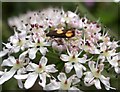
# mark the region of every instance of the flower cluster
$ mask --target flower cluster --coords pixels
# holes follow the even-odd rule
[[[102,28],[100,23],[93,21],[91,21],[85,17],[79,17],[76,12],[69,11],[65,12],[63,9],[53,8],[49,8],[41,11],[28,12],[27,14],[21,15],[18,17],[10,18],[8,21],[9,26],[14,29],[14,35],[10,36],[7,43],[3,43],[3,49],[0,53],[0,57],[3,57],[4,59],[1,65],[3,70],[4,71],[0,71],[0,85],[7,81],[13,77],[18,81],[18,85],[20,88],[24,88],[28,89],[32,87],[35,83],[37,79],[39,80],[38,84],[45,90],[79,90],[80,92],[79,86],[81,81],[79,80],[83,79],[85,86],[89,86],[94,85],[98,89],[102,89],[101,83],[104,85],[106,90],[115,89],[115,88],[110,86],[110,76],[103,75],[105,70],[104,66],[110,65],[111,69],[113,69],[116,74],[120,74],[120,61],[119,57],[120,53],[117,50],[119,41],[116,41],[110,37],[106,31]],[[6,55],[7,59],[4,58]]]

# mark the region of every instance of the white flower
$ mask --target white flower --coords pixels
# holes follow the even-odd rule
[[[103,72],[104,66],[103,64],[99,64],[99,65],[95,67],[95,62],[91,61],[89,63],[89,67],[91,71],[89,71],[85,72],[85,75],[84,82],[86,86],[90,86],[94,84],[97,89],[101,89],[100,81],[103,83],[106,89],[107,90],[112,89],[116,89],[111,87],[110,86],[109,79],[111,78],[107,77],[107,78],[101,74],[102,70]]]
[[[79,84],[80,80],[74,75],[73,75],[67,79],[66,75],[64,74],[66,73],[60,73],[57,77],[59,81],[55,80],[51,80],[51,83],[47,84],[44,89],[45,90],[69,90],[67,91],[74,90],[78,90],[81,91],[79,89],[75,87],[78,82]]]
[[[78,21],[79,19],[78,15],[70,11],[68,11],[68,12],[64,14],[65,15],[61,18],[61,22],[65,23],[65,22],[69,24],[70,23],[76,20]]]
[[[113,58],[111,60],[110,57],[108,62],[112,65],[113,68],[114,66],[115,72],[119,74],[120,72],[120,54],[117,55],[113,56]]]
[[[29,61],[25,58],[26,52],[22,53],[19,57],[19,59],[15,59],[13,56],[9,56],[9,58],[4,60],[1,65],[2,66],[6,66],[13,67],[11,69],[3,74],[0,79],[0,84],[2,84],[8,80],[12,77],[13,77],[16,72],[23,72],[24,69],[25,71],[24,67]],[[27,61],[26,62],[26,60],[27,60]]]
[[[29,58],[34,59],[36,56],[37,51],[40,51],[42,55],[46,55],[46,52],[48,52],[48,49],[44,46],[50,46],[50,43],[45,41],[45,38],[41,37],[35,39],[34,37],[34,42],[30,44],[31,48],[27,50],[29,51],[28,54],[29,54]]]
[[[60,58],[63,62],[64,61],[68,63],[65,63],[65,69],[66,73],[69,73],[73,68],[74,67],[77,77],[81,78],[83,74],[83,69],[85,71],[86,69],[87,68],[82,65],[83,64],[87,61],[89,61],[85,59],[88,57],[84,56],[83,58],[79,58],[79,54],[80,55],[82,51],[80,53],[74,52],[76,53],[72,52],[71,54],[67,48],[68,55],[64,54],[61,54]]]
[[[79,48],[85,50],[83,51],[88,52],[92,54],[100,54],[100,50],[96,48],[98,47],[90,40],[85,40],[85,37],[83,43],[80,44]]]
[[[99,56],[99,58],[103,60],[104,62],[106,58],[108,62],[109,61],[109,57],[110,58],[113,56],[119,54],[115,52],[117,51],[114,49],[107,48],[109,47],[104,43],[100,43],[100,52],[101,52]]]
[[[25,82],[24,87],[27,89],[31,88],[34,84],[36,80],[38,77],[39,75],[40,80],[39,84],[43,87],[45,87],[46,83],[46,77],[51,75],[48,74],[50,73],[54,73],[58,71],[54,68],[55,65],[54,64],[48,65],[46,67],[47,62],[47,58],[43,56],[42,56],[40,61],[39,64],[40,65],[38,65],[34,63],[29,63],[29,64],[26,68],[27,71],[32,72],[26,75],[17,75],[16,78],[18,79],[22,77],[20,76],[24,77],[21,79],[25,79],[27,75],[27,78]]]
[[[11,42],[14,48],[17,47],[20,51],[20,49],[23,50],[27,47],[26,42],[27,44],[26,36],[26,32],[23,32],[19,33],[15,31],[17,30],[14,30],[15,34],[9,38],[10,44]]]

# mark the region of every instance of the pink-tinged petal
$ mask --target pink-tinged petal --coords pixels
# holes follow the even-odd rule
[[[66,73],[61,73],[56,77],[60,80],[58,81],[65,81],[67,78],[65,74]]]
[[[55,81],[56,80],[53,80],[42,89],[47,90],[56,90],[60,89],[60,83]]]
[[[14,78],[17,79],[26,79],[29,75],[30,74],[19,75],[21,74],[17,75],[14,75]]]
[[[101,87],[99,79],[96,79],[95,82],[95,86],[97,89],[101,89]]]
[[[47,55],[46,54],[47,51],[48,53],[48,49],[45,47],[40,47],[40,51],[43,56]]]
[[[104,64],[102,62],[100,65],[99,63],[99,67],[98,65],[100,71],[103,71],[104,67]]]
[[[0,81],[0,86],[2,84],[11,78],[13,78],[11,77],[15,74],[16,70],[12,68],[11,67],[10,71],[6,72],[1,76]]]
[[[31,88],[34,84],[38,77],[38,74],[34,72],[30,74],[25,82],[24,87],[27,89]]]
[[[19,53],[20,47],[21,46],[17,46],[12,48],[13,52],[17,53],[18,51]]]
[[[85,63],[86,62],[86,58],[82,57],[84,58],[78,58],[78,61],[81,63]]]
[[[69,56],[65,54],[61,54],[60,59],[63,61],[69,61]]]
[[[82,66],[77,63],[74,65],[74,67],[75,71],[78,78],[81,78],[83,74],[83,71]]]
[[[92,54],[100,54],[100,50],[96,49],[94,49]]]
[[[105,44],[101,43],[100,46],[101,44],[100,48],[101,46],[100,50],[102,51],[105,51],[107,48]]]
[[[36,54],[38,50],[37,48],[31,48],[33,49],[29,49],[29,58],[31,59],[35,59],[36,55]]]
[[[10,58],[4,60],[1,65],[2,66],[13,66],[16,62],[15,58],[12,56],[8,57]]]
[[[47,65],[46,68],[46,72],[54,73],[58,71],[58,70],[55,69],[55,65],[53,64],[51,65]]]
[[[39,63],[43,66],[45,66],[47,63],[48,59],[44,56],[42,56]]]
[[[65,63],[65,69],[66,73],[68,73],[72,70],[73,66],[71,62],[67,62],[69,63]]]
[[[74,85],[80,82],[80,80],[76,75],[72,75],[72,76],[68,78],[68,81],[71,81],[72,79],[72,84]]]
[[[22,80],[17,80],[19,88],[21,88],[22,90],[23,86]]]
[[[41,73],[43,74],[39,74],[40,81],[39,84],[40,85],[43,87],[45,87],[46,83],[46,73]]]

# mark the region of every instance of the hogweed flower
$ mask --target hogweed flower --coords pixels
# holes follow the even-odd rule
[[[46,85],[47,86],[43,89],[48,90],[80,90],[74,86],[76,85],[75,84],[79,83],[81,81],[74,75],[73,75],[67,79],[66,75],[64,74],[66,73],[60,73],[57,77],[59,81],[53,80],[51,80],[51,83]]]
[[[102,82],[107,90],[112,89],[116,89],[110,86],[110,81],[111,76],[105,77],[107,73],[104,73],[109,65],[111,65],[111,69],[115,69],[114,74],[120,74],[120,64],[119,53],[117,50],[120,46],[118,41],[113,40],[108,34],[108,32],[104,31],[100,23],[95,21],[91,21],[85,17],[81,17],[76,12],[67,11],[66,13],[63,9],[55,8],[48,8],[41,11],[37,11],[29,12],[25,14],[18,17],[9,18],[8,23],[14,31],[14,35],[10,36],[7,43],[2,43],[4,46],[0,54],[0,58],[5,56],[9,58],[4,59],[1,65],[3,71],[0,71],[0,85],[1,85],[13,77],[18,80],[18,87],[28,89],[34,85],[38,78],[38,84],[45,90],[77,90],[81,91],[80,83],[84,82],[85,86],[89,86],[94,85],[98,89],[102,89],[100,82]],[[38,58],[41,58],[39,62]],[[84,80],[85,81],[79,81]],[[96,68],[95,66],[96,63]]]
[[[47,62],[47,58],[43,56],[42,55],[40,62],[39,60],[39,65],[36,64],[31,62],[29,64],[26,68],[26,71],[32,72],[28,74],[27,73],[27,79],[26,80],[24,85],[26,89],[27,89],[31,88],[34,84],[38,77],[39,75],[40,80],[39,84],[43,87],[45,87],[46,81],[46,77],[49,76],[49,73],[54,73],[58,71],[54,68],[55,65],[54,64],[48,65],[46,67]],[[23,79],[25,79],[26,77],[25,75],[17,75],[14,77],[18,79],[22,76],[23,76]]]
[[[89,63],[89,67],[91,71],[89,71],[85,72],[85,76],[84,81],[85,85],[89,86],[94,84],[97,89],[101,89],[100,81],[103,83],[107,91],[108,90],[111,88],[112,89],[116,89],[111,87],[110,86],[109,79],[111,78],[107,77],[106,77],[101,74],[101,72],[102,72],[104,68],[104,64],[100,64],[95,66],[95,62],[91,61]]]

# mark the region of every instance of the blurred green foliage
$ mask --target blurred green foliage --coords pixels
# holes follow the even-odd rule
[[[45,2],[47,3],[41,2],[9,2],[3,2],[2,5],[2,38],[3,42],[7,42],[7,39],[12,35],[14,34],[13,29],[10,28],[7,22],[10,17],[18,16],[27,12],[28,11],[40,10],[44,8],[46,8],[50,6],[55,7],[59,7],[59,8],[63,7],[65,11],[69,10],[74,12],[75,11],[77,6],[78,6],[78,13],[80,13],[80,16],[87,16],[90,20],[95,21],[97,21],[99,18],[101,23],[102,21],[102,24],[103,28],[104,26],[108,27],[106,29],[111,31],[109,33],[113,36],[117,38],[115,39],[120,39],[119,37],[120,35],[120,28],[119,30],[120,24],[119,9],[120,5],[119,3],[107,2],[108,3],[103,2],[95,3],[96,2],[91,2],[92,5],[88,5],[91,3],[80,2],[82,3],[74,2]],[[11,78],[8,82],[4,83],[3,88],[3,89],[12,90],[18,89],[17,86],[16,80],[12,79]],[[114,84],[118,86],[118,80],[113,78],[115,81],[113,84],[114,86]],[[94,87],[90,87],[92,88],[94,89]],[[89,87],[87,88],[88,90],[89,88]],[[83,83],[82,85],[84,85]]]

